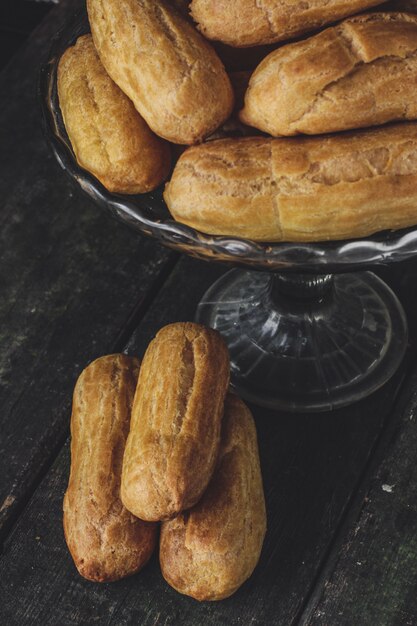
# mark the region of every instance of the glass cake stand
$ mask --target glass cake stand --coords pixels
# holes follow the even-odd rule
[[[374,392],[395,373],[403,357],[407,342],[407,324],[402,305],[386,284],[368,269],[373,266],[404,260],[417,253],[417,228],[386,232],[359,240],[318,243],[258,243],[240,238],[208,235],[172,220],[162,198],[162,188],[144,195],[126,196],[110,193],[90,174],[78,166],[64,127],[58,103],[56,81],[57,63],[63,51],[89,29],[85,14],[78,14],[55,38],[47,61],[41,68],[39,85],[45,133],[58,162],[75,183],[100,206],[141,234],[152,237],[166,246],[210,262],[226,262],[235,266],[210,287],[197,307],[196,320],[218,330],[227,342],[231,358],[231,380],[240,395],[253,403],[271,408],[298,411],[323,411],[350,404]]]

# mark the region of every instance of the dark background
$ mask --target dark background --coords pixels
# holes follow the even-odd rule
[[[20,0],[1,0],[0,5],[0,70],[6,65],[15,53],[24,42],[33,29],[43,18],[54,4],[50,1]]]

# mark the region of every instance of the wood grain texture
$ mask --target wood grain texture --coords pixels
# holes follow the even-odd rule
[[[28,36],[47,14],[52,6],[53,0],[48,0],[40,2],[36,0],[29,1],[27,0],[3,0],[0,6],[0,18],[1,30],[11,33],[24,35]]]
[[[100,355],[113,351],[132,314],[140,316],[141,302],[146,307],[147,298],[157,287],[160,274],[168,270],[176,257],[118,225],[92,203],[77,193],[55,161],[43,138],[36,96],[37,73],[41,57],[46,54],[51,37],[80,4],[71,0],[52,11],[44,24],[35,31],[27,47],[22,50],[0,77],[0,157],[2,210],[0,217],[0,401],[0,537],[4,536],[16,512],[22,508],[38,478],[62,444],[68,432],[68,407],[76,376],[87,362]]]
[[[29,34],[48,12],[50,9],[51,5],[45,2],[41,2],[21,0],[4,0],[0,5],[0,70],[4,67],[26,40]]]
[[[121,626],[134,623],[149,626],[160,623],[169,626],[222,626],[290,624],[301,612],[331,547],[333,535],[339,526],[380,435],[392,413],[392,408],[401,378],[401,371],[383,390],[352,408],[316,416],[286,414],[252,408],[257,427],[268,519],[268,530],[260,563],[250,580],[230,599],[217,603],[197,603],[169,588],[163,580],[155,558],[145,570],[130,579],[97,588],[79,577],[68,555],[61,530],[61,504],[69,469],[68,449],[64,450],[36,493],[7,543],[0,561],[0,595],[6,599],[0,606],[0,621],[18,625],[23,618],[26,624],[54,626],[58,623],[86,625],[96,623]],[[225,269],[184,258],[173,272],[126,347],[130,353],[141,357],[151,337],[166,323],[192,319],[196,303],[210,284]],[[399,267],[393,280],[409,298],[411,310],[417,300],[416,268],[412,276]]]
[[[302,623],[322,626],[336,623],[341,626],[350,626],[354,624],[389,626],[393,625],[412,626],[417,623],[417,596],[416,592],[417,570],[417,467],[415,460],[417,445],[417,370],[413,372],[403,393],[401,413],[386,445],[387,451],[381,464],[369,478],[368,485],[357,505],[356,519],[351,519],[351,526],[334,562],[333,571],[329,570],[323,578],[313,603],[305,614]]]

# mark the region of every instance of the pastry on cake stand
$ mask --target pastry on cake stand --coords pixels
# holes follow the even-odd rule
[[[101,207],[142,235],[152,237],[163,245],[209,262],[224,262],[235,266],[210,287],[197,307],[196,321],[217,329],[224,337],[230,350],[232,383],[242,397],[256,404],[277,409],[300,411],[322,411],[350,404],[376,391],[394,374],[403,358],[407,343],[407,323],[402,306],[390,288],[369,269],[375,266],[405,260],[417,253],[417,227],[405,230],[385,232],[358,240],[311,243],[261,243],[238,238],[205,234],[173,220],[162,198],[162,189],[144,195],[126,196],[110,193],[91,175],[78,165],[64,127],[57,96],[57,65],[63,51],[89,30],[85,16],[75,16],[74,21],[59,33],[53,44],[48,61],[41,68],[39,86],[46,136],[59,163],[76,184]]]

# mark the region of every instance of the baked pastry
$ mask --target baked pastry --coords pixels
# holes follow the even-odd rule
[[[227,347],[218,333],[206,327],[191,323],[175,323],[161,329],[148,347],[143,360],[133,406],[130,431],[124,456],[121,489],[121,498],[125,506],[134,514],[146,520],[158,520],[167,519],[194,505],[205,490],[213,472],[218,454],[224,400],[229,382],[229,359]]]
[[[274,136],[288,136],[301,133],[316,134],[379,125],[393,120],[411,120],[417,117],[417,16],[398,13],[372,13],[351,18],[308,39],[281,47],[266,57],[252,75],[245,97],[245,105],[240,115],[241,121]]]
[[[120,354],[98,358],[84,370],[78,380],[74,392],[71,422],[71,468],[69,482],[64,501],[64,529],[66,541],[79,573],[89,580],[100,582],[114,581],[134,573],[142,568],[153,552],[157,536],[157,525],[144,522],[136,518],[123,507],[119,494],[123,453],[129,428],[130,414],[139,368],[139,360]]]
[[[75,45],[66,50],[60,60],[58,68],[58,86],[59,102],[66,129],[79,165],[93,174],[109,191],[127,194],[145,193],[155,188],[168,176],[170,169],[170,152],[169,145],[153,133],[130,101],[111,79],[104,69],[96,52],[90,34],[79,38]]]
[[[306,2],[294,2],[294,0],[265,0],[261,2],[252,0],[193,0],[191,4],[191,13],[205,37],[209,39],[218,40],[236,47],[254,46],[288,40],[317,29],[324,25],[341,19],[382,3],[381,0],[310,0]]]
[[[315,241],[361,237],[386,229],[396,229],[417,224],[417,123],[405,123],[364,131],[358,131],[336,136],[303,137],[280,139],[258,138],[224,139],[189,148],[178,160],[171,180],[166,186],[164,197],[172,216],[177,220],[207,233],[238,236],[261,241]]]
[[[133,102],[136,108],[156,133],[174,143],[191,144],[199,141],[212,132],[228,118],[233,106],[233,94],[229,79],[220,60],[212,48],[187,20],[162,0],[157,1],[151,0],[87,0],[87,7],[94,42],[104,66],[112,78]]]
[[[178,591],[199,600],[220,600],[233,594],[252,573],[259,559],[266,530],[266,515],[255,425],[249,410],[238,397],[229,394],[226,401],[219,458],[215,473],[204,496],[194,508],[161,525],[160,562],[163,575],[167,582]]]

